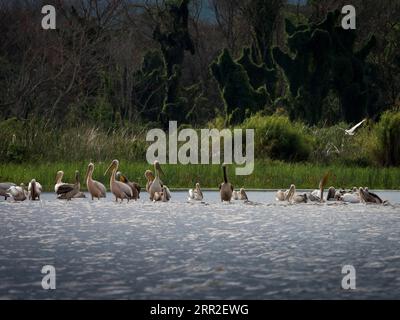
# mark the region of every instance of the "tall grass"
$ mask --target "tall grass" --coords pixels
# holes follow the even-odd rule
[[[256,161],[253,174],[248,176],[235,176],[234,165],[228,166],[228,175],[235,188],[244,187],[248,189],[276,189],[287,188],[293,183],[299,188],[312,189],[318,187],[319,180],[329,170],[332,174],[328,184],[337,187],[350,188],[354,186],[367,186],[373,189],[400,189],[400,168],[388,168],[345,166],[335,165],[331,166],[297,163],[299,164],[291,164],[275,161]],[[84,174],[86,170],[87,162],[43,163],[38,162],[27,164],[0,164],[0,181],[11,181],[17,183],[28,183],[33,177],[42,183],[46,191],[53,191],[56,172],[62,169],[65,173],[64,182],[74,182],[74,170],[79,170],[82,175],[81,179],[82,189],[85,189],[84,180]],[[161,179],[172,189],[193,187],[196,182],[200,182],[203,188],[212,189],[217,189],[219,184],[222,180],[222,173],[220,165],[163,165],[165,176]],[[145,162],[136,163],[120,160],[120,170],[126,174],[131,180],[136,181],[141,185],[145,185],[144,171],[153,167]],[[109,161],[96,163],[94,178],[108,186],[109,176],[104,176],[104,172],[109,164]]]

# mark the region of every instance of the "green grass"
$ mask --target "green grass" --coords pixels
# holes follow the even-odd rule
[[[333,174],[327,184],[337,187],[349,188],[355,186],[367,186],[373,189],[400,189],[400,168],[354,167],[341,166],[337,165],[331,166],[321,166],[307,163],[303,164],[292,164],[274,161],[256,161],[254,172],[249,176],[236,176],[234,171],[235,165],[228,166],[228,175],[235,188],[245,187],[247,189],[276,189],[287,188],[293,183],[299,188],[309,189],[317,188],[320,179],[328,170]],[[79,170],[81,174],[81,180],[82,190],[86,188],[84,181],[87,163],[80,162],[68,163],[6,164],[0,164],[0,182],[10,181],[18,184],[22,182],[26,184],[33,178],[40,182],[46,191],[53,191],[56,172],[62,169],[65,173],[63,182],[73,182],[75,170]],[[173,189],[193,187],[196,182],[200,182],[203,189],[216,189],[222,180],[222,173],[220,165],[162,165],[165,175],[162,179],[169,187]],[[145,185],[144,173],[146,169],[152,169],[151,165],[144,163],[134,163],[120,160],[120,170],[133,181],[139,182],[141,186]],[[109,176],[105,177],[104,173],[109,163],[96,163],[94,178],[108,186]]]

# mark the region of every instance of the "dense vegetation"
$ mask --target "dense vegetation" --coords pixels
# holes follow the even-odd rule
[[[136,163],[145,161],[147,129],[167,126],[169,120],[176,120],[181,127],[256,128],[256,157],[261,160],[269,159],[291,163],[314,163],[320,166],[357,167],[400,166],[400,20],[400,1],[353,0],[357,12],[357,30],[341,29],[341,9],[345,2],[340,0],[298,1],[270,0],[175,0],[153,1],[115,0],[69,0],[65,1],[2,1],[0,7],[0,158],[1,164],[103,162],[116,158]],[[41,8],[43,4],[54,4],[57,10],[57,31],[41,30]],[[355,136],[345,136],[343,128],[347,128],[365,118],[369,119]],[[8,178],[1,172],[0,180]]]

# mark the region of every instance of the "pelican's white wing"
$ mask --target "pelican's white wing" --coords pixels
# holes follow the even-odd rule
[[[191,189],[188,191],[189,195],[189,199],[194,199],[195,197],[193,189]]]
[[[365,118],[364,120],[363,120],[359,123],[357,124],[352,128],[347,131],[350,135],[351,134],[354,133],[356,129],[362,125],[366,120]]]

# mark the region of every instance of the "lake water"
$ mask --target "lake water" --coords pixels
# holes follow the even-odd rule
[[[362,204],[348,205],[334,203],[290,205],[275,203],[273,192],[248,192],[249,199],[260,203],[251,205],[236,201],[231,204],[220,204],[217,192],[205,192],[205,203],[187,203],[185,193],[175,192],[170,203],[150,203],[144,193],[140,201],[120,204],[113,203],[111,195],[99,202],[86,199],[75,199],[70,202],[55,200],[54,194],[44,194],[42,201],[17,203],[0,200],[0,299],[263,299],[366,299],[400,298],[400,192],[380,192],[381,197],[390,201],[392,206],[366,205]],[[356,291],[344,291],[341,287],[343,265],[353,265],[356,270]],[[43,290],[41,286],[42,277],[41,270],[44,265],[53,265],[56,270],[56,290]]]

